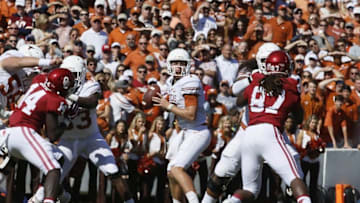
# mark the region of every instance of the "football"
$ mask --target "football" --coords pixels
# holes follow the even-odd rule
[[[144,109],[148,109],[152,107],[153,106],[152,97],[158,96],[157,93],[160,93],[160,87],[157,85],[152,85],[150,86],[149,86],[147,90],[143,96],[143,99],[142,104],[144,108]]]

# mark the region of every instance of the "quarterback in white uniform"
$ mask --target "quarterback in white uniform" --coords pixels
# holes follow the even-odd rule
[[[59,149],[63,152],[64,156],[63,172],[61,177],[61,181],[66,177],[77,160],[78,156],[82,156],[91,160],[99,169],[105,175],[109,177],[113,185],[125,203],[134,203],[126,183],[122,180],[112,152],[109,146],[101,134],[97,124],[96,108],[99,96],[101,92],[100,84],[96,81],[90,79],[85,82],[85,77],[86,71],[84,61],[80,56],[67,56],[60,67],[68,69],[73,72],[76,76],[75,82],[78,87],[75,94],[70,95],[66,98],[75,105],[79,105],[78,111],[75,117],[71,121],[71,125],[69,129],[65,131],[58,145]],[[36,194],[31,198],[37,202],[41,202],[43,197],[42,192],[38,190]]]
[[[179,147],[179,149],[170,162],[168,166],[169,176],[170,186],[180,188],[184,192],[187,199],[190,203],[197,203],[199,202],[191,177],[184,171],[197,159],[201,152],[205,150],[209,144],[211,139],[210,133],[205,123],[206,121],[206,114],[203,106],[205,99],[201,82],[197,76],[189,74],[190,64],[190,58],[188,53],[183,49],[174,49],[169,55],[167,59],[168,69],[168,73],[173,76],[168,79],[170,87],[168,94],[169,100],[163,97],[162,99],[160,93],[158,97],[153,97],[153,101],[156,105],[160,106],[170,112],[174,113],[179,125],[183,132],[183,140]],[[180,202],[182,195],[172,193],[174,203]]]

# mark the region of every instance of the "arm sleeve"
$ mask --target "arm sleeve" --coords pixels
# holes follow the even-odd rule
[[[232,86],[232,93],[237,96],[238,95],[250,84],[250,82],[249,78],[245,78],[235,82]]]

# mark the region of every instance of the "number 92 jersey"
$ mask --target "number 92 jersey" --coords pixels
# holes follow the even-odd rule
[[[11,127],[23,126],[28,127],[33,129],[40,134],[41,129],[45,123],[46,118],[46,114],[50,112],[54,113],[58,115],[64,115],[67,109],[67,105],[65,99],[59,95],[49,90],[45,87],[43,83],[33,83],[30,87],[26,93],[19,101],[18,107],[16,108],[14,112],[9,119]]]
[[[253,82],[244,90],[244,98],[247,99],[249,106],[249,126],[261,123],[269,123],[281,129],[282,128],[287,117],[289,112],[293,111],[297,108],[300,108],[300,95],[297,87],[298,81],[292,78],[282,78],[283,83],[283,87],[282,94],[276,97],[266,94],[264,89],[260,87],[260,82],[264,77],[264,75],[257,73],[252,75]]]

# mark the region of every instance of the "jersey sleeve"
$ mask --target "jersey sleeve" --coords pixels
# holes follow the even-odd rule
[[[99,83],[94,81],[87,81],[84,85],[83,89],[81,91],[79,96],[83,97],[87,97],[97,93],[101,93],[101,88]]]
[[[196,77],[192,77],[185,81],[181,88],[181,94],[184,95],[200,95],[200,94],[202,90],[201,85],[201,81]]]
[[[251,82],[256,81],[260,81],[263,77],[264,79],[264,75],[262,74],[258,71],[253,71],[250,77]]]
[[[244,99],[248,100],[250,92],[252,85],[251,84],[247,87],[246,87],[243,93],[243,95]]]
[[[53,112],[59,115],[64,115],[67,110],[68,110],[68,106],[65,100],[59,96],[54,96],[50,95],[48,100],[47,107],[47,112]]]

